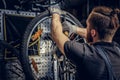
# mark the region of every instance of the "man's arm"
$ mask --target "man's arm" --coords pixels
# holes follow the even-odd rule
[[[56,44],[61,52],[64,54],[65,54],[64,51],[64,45],[66,41],[69,41],[69,38],[63,34],[65,33],[61,32],[64,31],[62,29],[62,25],[60,19],[60,15],[55,13],[52,15],[52,23],[51,32],[53,40],[57,43]]]
[[[82,37],[85,38],[87,37],[87,29],[85,28],[77,27],[76,29],[76,33]]]
[[[69,29],[69,31],[74,32],[72,33],[77,33],[79,35],[84,38],[86,38],[87,32],[86,28],[84,28],[80,26],[79,27],[75,25],[73,25],[70,23],[66,21],[62,23],[64,24],[63,25]]]

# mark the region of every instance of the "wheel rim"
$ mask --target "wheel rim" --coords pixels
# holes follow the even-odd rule
[[[54,49],[56,47],[55,43],[52,40],[50,35],[51,29],[50,31],[51,20],[51,16],[47,16],[41,19],[36,23],[31,31],[31,34],[30,32],[29,37],[27,41],[26,54],[28,55],[30,67],[33,73],[32,73],[35,79],[42,79],[46,78],[46,77],[50,79],[54,79],[53,74],[53,60],[52,62]],[[72,24],[78,25],[75,22],[68,17],[61,16],[61,18],[66,18],[64,19]],[[41,31],[41,34],[39,34],[39,37],[34,40],[32,40],[33,35],[34,35],[38,32]],[[79,38],[79,36],[75,36],[74,40],[77,40],[75,39]],[[70,35],[69,37],[71,37]]]

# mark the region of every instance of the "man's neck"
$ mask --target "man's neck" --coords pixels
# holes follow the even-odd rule
[[[100,37],[95,37],[94,39],[93,37],[93,42],[112,42],[112,38],[100,39],[98,38]]]
[[[96,40],[98,41],[94,41],[97,42],[112,42],[112,40]]]
[[[97,42],[107,42],[111,43],[113,41],[111,40],[96,40],[92,42],[87,43],[91,45]]]

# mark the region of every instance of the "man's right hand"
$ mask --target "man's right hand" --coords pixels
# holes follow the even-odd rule
[[[75,33],[79,35],[84,38],[88,37],[87,36],[87,29],[82,27],[77,27],[79,26],[74,25],[67,21],[64,21],[62,24],[63,28],[63,32],[68,31],[70,33],[68,34]]]
[[[69,32],[76,33],[77,31],[77,26],[70,23],[71,22],[65,21],[62,23],[63,29],[63,31],[68,31]]]

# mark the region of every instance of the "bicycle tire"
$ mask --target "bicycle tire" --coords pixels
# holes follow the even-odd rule
[[[39,15],[32,20],[28,25],[24,34],[22,43],[21,48],[20,59],[23,69],[24,72],[26,77],[26,80],[39,80],[36,78],[35,77],[34,75],[35,75],[32,71],[30,62],[29,58],[28,47],[30,40],[31,37],[34,30],[37,26],[35,25],[37,25],[41,22],[45,20],[46,18],[51,19],[51,17],[48,11],[44,11],[46,12],[40,13],[40,15]],[[60,16],[63,18],[65,17],[63,16],[66,16],[66,19],[69,19],[69,21],[72,21],[70,22],[78,26],[82,26],[82,24],[78,21],[80,20],[77,20],[74,16],[73,17],[70,13],[66,12],[66,15],[65,15],[64,14]],[[46,80],[44,79],[40,78],[43,80]],[[50,79],[51,80],[54,78]]]
[[[12,60],[6,61],[5,66],[5,80],[25,80],[25,76],[20,62],[19,60],[15,59],[16,60]]]
[[[1,80],[25,80],[25,76],[22,69],[21,64],[19,60],[19,56],[17,55],[19,55],[19,51],[11,45],[5,41],[1,40],[0,39],[0,44],[3,50],[6,49],[8,49],[17,56],[17,58],[12,60],[8,60],[10,61],[4,59],[3,57],[2,63],[0,60],[1,64],[1,68],[0,69],[1,69],[0,74],[2,75]]]

